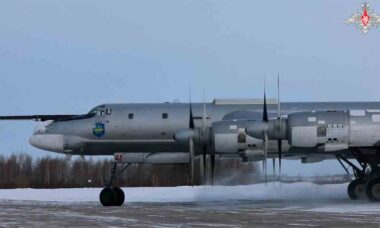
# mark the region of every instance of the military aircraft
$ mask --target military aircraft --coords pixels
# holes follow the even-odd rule
[[[267,100],[264,91],[264,99],[216,99],[210,103],[172,103],[148,104],[103,104],[94,108],[86,114],[70,115],[0,116],[0,120],[32,120],[41,121],[30,138],[30,145],[45,150],[70,155],[114,155],[114,163],[110,180],[100,194],[100,203],[105,206],[121,206],[124,202],[124,192],[114,184],[118,164],[124,164],[123,172],[131,163],[163,164],[172,163],[189,163],[191,168],[191,179],[194,181],[195,157],[201,156],[203,173],[206,169],[206,156],[210,164],[212,182],[216,156],[241,159],[245,161],[262,161],[265,171],[267,158],[278,158],[280,167],[282,158],[300,158],[303,163],[315,162],[327,159],[336,158],[348,173],[351,167],[355,178],[348,186],[348,196],[354,200],[366,196],[372,201],[380,201],[380,172],[378,166],[380,162],[380,102],[285,102],[281,103],[272,98]],[[356,163],[349,159],[356,159]]]

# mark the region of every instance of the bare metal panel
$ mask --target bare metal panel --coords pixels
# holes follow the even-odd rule
[[[214,99],[213,104],[216,105],[255,105],[264,104],[263,99]],[[266,101],[268,105],[272,104],[276,104],[278,103],[276,99],[267,99]]]
[[[235,133],[229,133],[227,134],[215,134],[214,137],[215,149],[217,152],[224,153],[222,152],[226,153],[237,152],[238,150],[239,149],[237,139],[238,141],[238,135]]]
[[[349,111],[350,115],[351,116],[365,116],[365,111],[363,110],[351,110]]]
[[[350,146],[371,146],[378,142],[380,138],[380,125],[352,125],[350,129],[350,137],[349,135],[350,141]]]
[[[324,151],[327,152],[339,151],[341,150],[348,149],[348,144],[346,143],[326,143],[325,146]]]
[[[318,142],[317,139],[317,127],[315,126],[307,126],[303,127],[292,127],[291,131],[292,139],[292,145],[298,147],[311,147],[316,146]]]

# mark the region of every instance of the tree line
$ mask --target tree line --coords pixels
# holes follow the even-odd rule
[[[0,188],[63,188],[86,187],[103,187],[110,178],[110,174],[113,164],[112,159],[87,157],[83,158],[79,157],[74,157],[70,159],[66,157],[52,157],[48,156],[40,158],[33,158],[27,154],[13,154],[9,156],[0,156]],[[132,164],[117,179],[118,185],[123,186],[171,186],[190,185],[190,166],[187,164],[170,164],[160,165],[138,164]],[[239,159],[221,159],[216,159],[215,168],[214,183],[227,185],[246,184],[254,183],[259,175],[258,168],[255,163],[244,163]],[[206,175],[200,170],[200,159],[196,159],[196,185],[205,184],[210,183],[210,170],[206,171]],[[120,164],[118,170],[123,169]]]

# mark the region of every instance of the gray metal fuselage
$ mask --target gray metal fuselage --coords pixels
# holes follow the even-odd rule
[[[189,128],[189,103],[162,103],[160,104],[106,104],[98,106],[91,111],[98,114],[87,118],[63,121],[55,121],[37,129],[30,141],[32,145],[41,149],[62,153],[86,155],[111,155],[117,152],[185,152],[189,150],[187,145],[179,144],[173,137],[177,131]],[[204,106],[207,118],[204,124],[209,128],[213,122],[225,120],[236,120],[243,119],[262,120],[262,104],[239,104],[193,103],[192,108],[195,127],[201,127],[203,123]],[[325,110],[380,109],[380,102],[286,102],[281,104],[281,115],[302,111]],[[269,118],[277,117],[277,104],[268,104]]]

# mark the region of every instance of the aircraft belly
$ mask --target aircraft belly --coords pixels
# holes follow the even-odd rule
[[[114,142],[111,141],[107,142],[87,142],[83,152],[84,155],[111,155],[117,152],[170,152],[187,151],[188,149],[186,146],[180,145],[172,141],[134,141]]]

